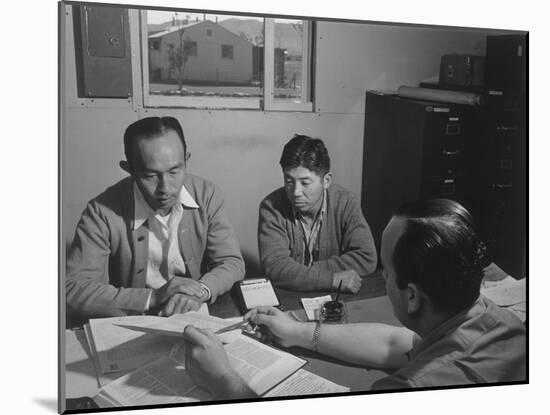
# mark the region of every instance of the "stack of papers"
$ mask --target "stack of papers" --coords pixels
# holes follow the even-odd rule
[[[216,331],[233,323],[236,319],[223,319],[194,312],[182,313],[170,317],[140,316],[117,317],[91,320],[85,329],[98,373],[102,374],[120,372],[119,378],[103,386],[94,398],[100,407],[112,407],[194,402],[212,399],[209,393],[196,385],[187,373],[185,366],[185,342],[181,340],[183,331],[188,324],[201,328]],[[245,335],[237,329],[218,335],[227,353],[231,366],[258,396],[278,396],[345,392],[349,389],[303,370],[297,371],[307,362],[289,353],[273,348]]]
[[[519,317],[521,321],[525,321],[526,317],[526,279],[517,280],[509,276],[501,280],[495,281],[483,281],[480,292],[484,295],[500,306],[508,309],[513,312]]]

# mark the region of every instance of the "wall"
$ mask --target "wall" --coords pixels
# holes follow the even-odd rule
[[[162,109],[145,109],[123,100],[114,109],[97,102],[92,106],[75,103],[74,46],[70,29],[64,43],[66,55],[62,67],[66,103],[62,115],[62,234],[64,241],[72,237],[75,225],[86,202],[108,186],[124,176],[117,163],[123,158],[122,135],[126,126],[140,117],[155,115],[173,115],[181,121],[192,153],[189,166],[190,171],[213,180],[223,189],[228,213],[235,227],[250,274],[257,273],[257,207],[263,197],[283,183],[278,161],[283,144],[297,132],[323,138],[331,155],[335,181],[360,195],[361,185],[365,90],[370,89],[395,89],[402,84],[413,85],[438,73],[440,55],[447,53],[484,53],[485,33],[474,31],[454,31],[446,29],[325,22],[319,22],[317,33],[317,59],[315,67],[315,113],[216,110]]]

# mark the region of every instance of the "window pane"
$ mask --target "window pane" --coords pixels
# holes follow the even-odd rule
[[[308,36],[304,32],[304,25],[302,20],[275,19],[274,30],[274,96],[277,101],[302,102],[302,89],[304,86],[303,61],[304,57],[304,36]]]
[[[148,10],[147,15],[149,82],[149,95],[174,95],[204,97],[261,98],[263,94],[263,50],[264,28],[263,19],[259,18],[238,16],[182,13]]]

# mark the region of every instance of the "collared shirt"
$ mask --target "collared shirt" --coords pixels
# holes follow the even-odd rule
[[[379,390],[437,386],[520,381],[526,381],[526,338],[524,326],[515,314],[501,308],[485,297],[480,296],[471,308],[460,313],[445,322],[420,340],[407,355],[411,361],[390,376],[376,382],[372,388]]]
[[[303,253],[302,257],[306,266],[311,266],[314,262],[318,260],[319,246],[319,232],[326,212],[327,204],[326,188],[323,193],[323,199],[321,208],[310,227],[308,223],[302,214],[301,214],[293,208],[293,211],[295,219],[301,225],[304,236]]]
[[[184,276],[186,272],[185,263],[179,248],[178,234],[177,230],[182,217],[183,210],[182,205],[192,208],[199,207],[185,187],[181,190],[178,201],[167,216],[162,216],[154,211],[148,204],[136,183],[134,181],[134,230],[146,225],[149,233],[148,242],[148,255],[146,281],[146,287],[154,289],[159,288],[176,275]],[[150,295],[145,309],[148,310],[151,297]]]

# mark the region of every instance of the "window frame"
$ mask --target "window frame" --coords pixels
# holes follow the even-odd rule
[[[303,27],[302,50],[302,75],[301,102],[297,103],[278,100],[274,97],[275,89],[275,67],[274,63],[275,45],[275,19],[271,18],[265,18],[264,43],[264,108],[268,111],[290,111],[313,112],[313,96],[311,92],[312,86],[310,77],[312,69],[312,43],[311,38],[313,34],[312,20],[302,20]],[[272,80],[269,83],[265,81],[268,79]]]
[[[190,57],[197,57],[198,55],[198,44],[196,41],[184,40],[184,44],[183,45],[185,51],[187,49],[187,56]],[[187,45],[191,46],[188,49],[187,46]]]
[[[234,45],[230,44],[221,44],[221,59],[234,60]],[[226,55],[230,55],[226,53],[225,55],[224,54],[224,48],[226,52],[227,51],[231,50],[230,56],[224,56]]]
[[[173,108],[206,109],[242,109],[270,111],[314,112],[312,85],[310,76],[313,68],[312,44],[313,40],[313,20],[301,20],[304,26],[302,41],[302,77],[301,102],[290,102],[274,98],[274,78],[275,74],[274,67],[274,18],[262,16],[264,25],[264,70],[263,77],[264,81],[262,97],[244,98],[177,96],[150,95],[148,51],[147,20],[147,10],[142,8],[139,12],[139,22],[142,86],[143,108],[160,108],[164,107]]]

